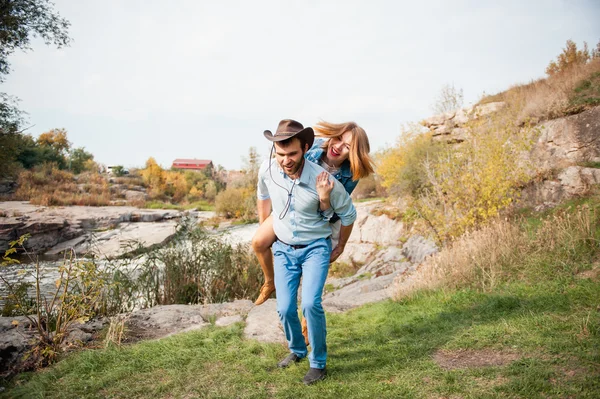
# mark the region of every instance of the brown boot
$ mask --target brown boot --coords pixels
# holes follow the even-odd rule
[[[306,345],[309,346],[308,331],[306,318],[302,318],[301,324],[302,328],[302,335],[304,336]]]
[[[260,293],[256,301],[255,300],[255,305],[260,305],[264,303],[275,291],[275,287],[273,283],[264,283],[262,287],[261,288]]]

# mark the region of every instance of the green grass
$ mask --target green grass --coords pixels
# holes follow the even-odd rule
[[[209,327],[205,330],[117,349],[88,351],[73,354],[47,370],[20,375],[3,394],[1,398],[148,398],[210,397],[217,398],[296,398],[460,398],[597,398],[600,391],[600,314],[596,308],[600,300],[600,282],[573,278],[528,285],[520,283],[505,286],[488,295],[464,289],[453,293],[436,292],[423,293],[401,302],[388,301],[364,307],[348,313],[328,315],[328,380],[307,388],[300,382],[308,367],[306,360],[283,371],[274,366],[288,352],[284,346],[244,340],[242,323],[228,328]],[[434,355],[440,350],[456,354],[460,350],[470,350],[470,354],[493,353],[513,356],[512,361],[497,366],[444,369],[435,362]]]
[[[582,80],[576,87],[569,101],[569,110],[572,112],[580,112],[585,109],[593,106],[600,105],[600,71],[592,74],[586,79]]]
[[[151,209],[162,209],[185,210],[189,210],[194,209],[200,211],[214,211],[215,208],[214,205],[209,203],[205,201],[197,201],[192,203],[186,204],[177,204],[167,203],[160,201],[152,200],[154,201],[148,201],[144,204],[144,208]]]

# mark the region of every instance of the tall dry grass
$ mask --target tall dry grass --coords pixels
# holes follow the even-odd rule
[[[600,72],[600,58],[595,58],[586,64],[573,66],[566,70],[555,74],[547,78],[542,78],[527,84],[513,86],[505,92],[490,96],[484,96],[478,104],[483,104],[496,101],[505,101],[510,108],[519,110],[517,117],[519,124],[532,119],[533,122],[548,120],[583,111],[585,107],[573,106],[572,101],[576,88],[579,83],[595,74]]]
[[[488,292],[504,282],[518,280],[535,282],[543,279],[550,275],[572,276],[591,267],[600,260],[600,208],[582,205],[572,209],[562,210],[541,219],[527,222],[498,220],[477,231],[466,234],[436,255],[428,259],[419,267],[417,274],[408,279],[402,276],[395,281],[396,296],[399,298],[409,296],[420,290],[453,289],[468,287]]]
[[[82,173],[76,180],[72,173],[62,170],[51,164],[46,164],[39,167],[21,172],[18,181],[18,188],[14,195],[16,199],[29,201],[33,204],[47,206],[58,206],[75,205],[98,206],[110,205],[110,192],[108,183],[103,177],[96,173]]]

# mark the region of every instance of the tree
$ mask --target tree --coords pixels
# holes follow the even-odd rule
[[[59,15],[54,9],[54,4],[48,0],[0,0],[0,83],[4,82],[5,78],[10,72],[9,56],[17,50],[27,51],[32,49],[30,43],[32,38],[39,37],[43,39],[47,45],[53,44],[60,48],[69,44],[68,30],[70,23]],[[19,130],[24,121],[24,112],[17,107],[18,99],[0,91],[0,178],[9,177],[15,174],[16,167],[15,152],[17,141],[14,135],[20,133]]]
[[[453,85],[445,84],[442,88],[436,102],[432,105],[432,109],[435,114],[440,114],[448,112],[454,111],[462,107],[463,103],[463,89],[456,89]]]
[[[41,146],[47,146],[53,148],[57,152],[64,155],[70,150],[71,144],[67,138],[67,130],[60,128],[62,129],[53,129],[47,132],[41,134],[38,138],[38,144]]]
[[[260,156],[257,151],[256,147],[250,147],[248,153],[248,157],[242,157],[243,164],[243,169],[247,177],[246,181],[246,185],[254,189],[258,181],[258,173],[260,166],[261,160]]]
[[[69,167],[71,171],[75,174],[79,174],[84,171],[93,168],[94,163],[89,161],[93,161],[94,157],[91,153],[87,152],[84,147],[79,147],[72,150],[69,156]]]
[[[578,49],[576,43],[571,40],[567,40],[566,45],[561,54],[560,53],[555,61],[551,61],[546,69],[546,73],[550,76],[564,71],[574,66],[586,64],[591,58],[587,43],[585,41],[583,49]],[[596,54],[594,50],[592,54]],[[600,48],[600,43],[597,44]]]
[[[4,75],[9,74],[11,68],[7,58],[18,49],[24,51],[31,50],[30,42],[33,37],[41,37],[47,45],[55,44],[58,48],[69,45],[70,39],[68,35],[69,22],[58,14],[54,9],[54,4],[48,0],[1,0],[0,5],[0,82],[4,82]]]

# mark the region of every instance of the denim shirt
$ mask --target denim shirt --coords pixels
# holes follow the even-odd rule
[[[350,196],[359,182],[353,180],[349,160],[345,160],[340,167],[339,171],[333,175],[344,187]],[[321,147],[327,140],[320,138],[316,138],[312,146],[305,155],[305,159],[310,161],[319,165],[325,150]],[[333,223],[340,219],[335,213],[331,218],[329,222]]]

